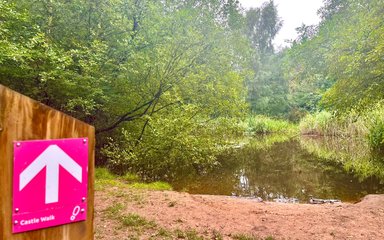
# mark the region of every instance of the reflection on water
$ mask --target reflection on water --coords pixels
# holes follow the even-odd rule
[[[220,157],[221,166],[209,174],[202,176],[181,176],[173,184],[175,189],[197,194],[207,194],[232,195],[246,197],[259,197],[269,201],[276,199],[298,199],[302,202],[307,202],[310,196],[328,199],[339,199],[352,202],[359,200],[362,196],[372,193],[384,193],[384,157],[379,155],[373,156],[362,142],[343,142],[332,139],[312,138],[304,138],[285,141],[277,141],[273,144],[264,138],[262,139],[255,139],[244,147]],[[262,145],[263,141],[269,144]]]
[[[323,159],[337,162],[343,165],[346,171],[353,172],[356,177],[361,181],[373,176],[374,176],[380,179],[384,182],[384,153],[372,152],[369,147],[366,141],[361,139],[337,138],[321,138],[301,137],[300,142],[301,146],[309,152]]]

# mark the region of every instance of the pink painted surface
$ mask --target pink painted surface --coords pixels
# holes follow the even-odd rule
[[[13,187],[13,233],[17,233],[86,220],[87,202],[88,164],[88,138],[77,138],[75,139],[41,140],[33,141],[18,141],[14,142],[14,164]]]

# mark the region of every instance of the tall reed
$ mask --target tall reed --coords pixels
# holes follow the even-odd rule
[[[300,133],[304,135],[334,136],[345,137],[358,137],[367,139],[370,147],[376,150],[384,150],[384,102],[378,102],[375,106],[368,108],[363,112],[357,112],[352,110],[345,114],[337,116],[329,112],[325,111],[318,112],[313,114],[309,114],[302,119],[299,125]]]
[[[367,124],[364,117],[360,116],[355,113],[351,112],[349,114],[341,116],[336,116],[326,111],[322,111],[314,114],[309,114],[300,121],[299,127],[301,134],[306,135],[332,136],[353,137],[362,137],[367,135],[368,131]]]
[[[247,133],[258,134],[283,133],[295,133],[297,132],[297,128],[294,124],[289,122],[285,120],[278,119],[274,119],[269,117],[260,115],[255,115],[257,116],[252,116],[248,118],[247,123]]]

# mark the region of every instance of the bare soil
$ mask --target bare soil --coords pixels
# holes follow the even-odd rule
[[[384,239],[384,195],[368,195],[359,202],[354,204],[349,203],[327,204],[316,205],[310,204],[291,204],[268,202],[260,202],[250,199],[245,199],[222,196],[194,195],[169,191],[159,191],[137,190],[115,187],[97,191],[95,197],[95,239],[176,239],[180,238],[191,239],[241,239],[239,234],[250,237],[242,239],[347,239]],[[124,222],[124,216],[128,216],[133,213],[137,214],[148,221],[137,225]],[[200,238],[193,238],[180,233],[184,232],[195,232]]]

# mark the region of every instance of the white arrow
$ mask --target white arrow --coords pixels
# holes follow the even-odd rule
[[[75,178],[80,182],[82,182],[82,167],[78,164],[59,147],[56,145],[50,145],[47,149],[36,158],[20,175],[20,182],[19,191],[23,190],[26,185],[33,179],[34,179],[39,172],[46,167],[46,181],[45,204],[58,202],[59,188],[59,167],[60,165],[65,169]]]

